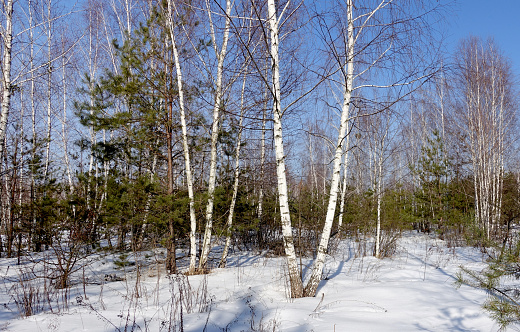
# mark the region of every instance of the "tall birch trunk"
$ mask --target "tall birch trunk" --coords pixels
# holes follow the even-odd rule
[[[262,127],[261,131],[260,164],[260,180],[258,200],[258,219],[261,225],[262,224],[263,210],[263,204],[264,190],[263,192],[264,172],[265,154],[266,148],[265,143],[266,121],[266,108],[265,106],[262,115]]]
[[[314,159],[314,152],[312,138],[312,136],[309,132],[308,136],[309,140],[309,153],[310,161],[311,183],[311,194],[313,199],[317,196],[318,190],[317,191],[318,184],[317,173],[315,164]],[[309,127],[309,131],[311,131],[312,130],[310,126]],[[316,186],[316,191],[315,189]]]
[[[278,195],[283,239],[288,267],[289,278],[292,298],[299,298],[303,296],[303,285],[297,261],[293,240],[292,228],[288,200],[288,196],[283,138],[281,116],[282,118],[279,64],[279,22],[277,15],[275,0],[268,0],[268,19],[270,30],[270,53],[272,64],[272,81],[271,92],[273,99],[273,130],[275,151],[277,178]]]
[[[174,5],[171,0],[168,0],[167,4],[169,29],[172,49],[174,55],[179,101],[179,107],[182,135],[182,139],[185,165],[186,181],[189,199],[190,223],[190,256],[189,273],[193,273],[195,270],[196,258],[196,222],[195,205],[193,187],[193,183],[189,151],[188,139],[184,99],[184,94],[182,76],[182,72],[180,63],[180,59],[175,38],[174,31],[175,26],[173,20],[174,10]]]
[[[320,241],[317,249],[316,258],[313,263],[312,272],[304,292],[305,296],[315,296],[317,288],[321,279],[324,264],[336,208],[340,178],[343,149],[346,132],[348,126],[350,103],[352,95],[354,72],[354,28],[352,16],[353,5],[351,0],[347,0],[347,18],[348,22],[347,33],[347,66],[343,95],[343,99],[341,117],[337,142],[333,162],[332,178],[326,217]]]
[[[66,64],[66,60],[64,55],[62,58],[62,85],[63,83],[62,100],[63,113],[62,122],[62,133],[63,151],[66,170],[67,178],[69,186],[69,193],[72,194],[74,190],[71,168],[68,152],[68,143],[67,120],[67,85]]]
[[[240,164],[240,157],[241,143],[243,128],[243,120],[245,111],[244,98],[244,94],[246,85],[246,81],[247,77],[245,72],[244,76],[241,93],[241,112],[239,122],[239,130],[236,144],[235,157],[234,179],[232,199],[231,200],[228,217],[226,225],[226,241],[219,265],[221,268],[225,267],[229,248],[231,243],[232,232],[232,228],[234,213],[238,191],[239,184]]]
[[[208,0],[207,1],[207,10],[210,23],[211,36],[218,62],[217,67],[217,76],[215,84],[215,95],[213,111],[213,119],[211,139],[211,148],[210,171],[208,183],[208,200],[206,208],[206,223],[203,243],[201,255],[199,259],[199,269],[205,269],[207,264],[208,257],[211,245],[213,215],[214,195],[216,179],[217,155],[217,144],[219,128],[220,109],[222,105],[223,89],[223,78],[224,62],[227,50],[229,35],[231,15],[231,0],[226,0],[226,13],[225,26],[223,34],[222,45],[220,52],[218,49],[214,25],[213,25],[211,12]]]
[[[266,134],[266,123],[267,119],[266,116],[268,99],[268,95],[269,91],[267,86],[264,91],[264,106],[262,112],[262,122],[260,144],[260,182],[258,200],[258,219],[261,227],[262,223],[263,211],[264,185],[265,162],[266,146],[265,142]],[[267,77],[269,72],[268,60],[266,58],[265,65],[265,77]]]
[[[0,126],[0,160],[3,160],[3,156],[5,148],[6,131],[9,113],[11,105],[11,98],[13,87],[11,83],[11,69],[12,55],[13,33],[13,4],[14,0],[8,0],[4,5],[4,12],[5,26],[2,30],[3,51],[2,68],[2,98],[1,103]]]
[[[94,98],[93,94],[94,86],[94,82],[97,75],[98,63],[98,49],[95,43],[97,40],[97,32],[92,24],[96,20],[91,16],[95,14],[89,10],[89,18],[90,20],[88,30],[88,52],[87,56],[89,81],[89,86],[90,98],[89,102],[91,107],[90,111],[90,115],[94,115]],[[97,175],[98,169],[94,159],[94,152],[92,148],[95,146],[97,138],[96,133],[93,126],[89,126],[89,130],[90,142],[92,147],[89,156],[88,176],[87,181],[86,202],[87,210],[93,212],[100,206],[96,207],[96,198],[98,194],[97,185]],[[95,213],[89,213],[90,215],[87,220],[89,227],[89,236],[91,240],[95,240],[96,220]],[[91,192],[93,192],[94,200],[91,196]]]
[[[30,96],[31,118],[32,139],[31,158],[31,162],[36,161],[37,144],[36,121],[36,106],[35,102],[36,98],[35,71],[34,59],[35,61],[34,48],[36,42],[34,36],[34,30],[32,2],[31,0],[28,1],[29,23],[30,57],[29,61],[30,75]],[[30,191],[30,198],[31,202],[34,202],[36,197],[35,188],[36,183],[35,172],[31,170]],[[34,226],[30,228],[28,239],[29,239],[28,247],[31,247],[32,239],[32,231],[36,226],[36,217],[33,209],[31,209],[31,225]]]
[[[376,229],[375,250],[375,257],[380,259],[381,255],[381,222],[381,212],[382,190],[382,184],[383,178],[382,173],[383,159],[384,139],[380,147],[379,155],[377,161],[377,165],[374,166],[377,168],[376,182],[377,181],[376,189],[377,209],[377,222]]]
[[[44,177],[45,181],[48,181],[47,177],[48,177],[50,161],[51,134],[52,124],[51,120],[52,106],[52,56],[51,52],[52,48],[52,20],[51,16],[52,0],[48,0],[47,3],[47,56],[47,122],[46,145],[45,158],[44,173]]]

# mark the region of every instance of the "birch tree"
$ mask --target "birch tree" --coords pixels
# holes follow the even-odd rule
[[[354,0],[346,0],[334,4],[332,24],[322,21],[321,34],[332,60],[334,70],[338,73],[339,79],[334,81],[342,92],[340,123],[338,127],[338,137],[334,157],[328,208],[324,226],[311,274],[304,293],[308,296],[314,296],[320,280],[335,213],[340,181],[341,161],[352,106],[354,94],[377,97],[370,89],[390,88],[411,86],[432,74],[428,67],[423,65],[415,67],[403,65],[402,61],[410,60],[401,50],[405,49],[412,54],[419,51],[420,37],[417,44],[410,44],[409,32],[418,29],[425,30],[421,20],[425,14],[421,5],[414,6],[405,1],[381,0],[356,4]],[[386,77],[375,71],[382,70],[391,62],[396,67],[401,67],[402,71],[394,71]],[[383,111],[387,106],[375,99],[370,102],[377,106],[375,112]],[[379,77],[380,83],[370,83],[367,79],[371,77]],[[406,6],[410,7],[409,11],[403,10]],[[396,94],[396,100],[402,97]],[[355,80],[361,82],[356,85]]]
[[[11,105],[11,97],[13,92],[13,88],[11,76],[11,70],[13,46],[13,4],[15,0],[4,0],[1,4],[2,25],[0,29],[0,35],[2,43],[2,75],[1,80],[2,94],[0,120],[0,159],[3,160],[3,155],[5,147],[5,142],[8,118]]]
[[[273,105],[273,131],[275,151],[277,182],[279,206],[284,246],[288,266],[288,270],[290,285],[291,297],[296,298],[302,297],[304,293],[303,284],[297,262],[293,239],[288,197],[288,192],[286,172],[283,135],[282,124],[282,116],[280,74],[279,51],[279,27],[284,11],[279,16],[276,5],[275,0],[268,0],[268,21],[270,36],[269,54],[271,59],[271,94]],[[290,2],[287,2],[286,8]]]
[[[206,9],[209,21],[209,26],[212,43],[217,59],[217,69],[216,78],[213,84],[215,90],[214,94],[213,119],[211,133],[211,152],[208,185],[208,200],[206,208],[206,223],[201,255],[199,259],[199,269],[204,270],[206,266],[210,248],[213,223],[213,215],[215,186],[216,180],[217,156],[217,143],[219,131],[220,111],[223,106],[223,87],[224,63],[226,56],[230,31],[232,5],[230,0],[226,0],[225,13],[225,24],[222,34],[222,41],[220,49],[217,42],[216,27],[213,21],[213,15],[209,4],[209,0],[206,0]]]
[[[239,129],[235,147],[235,157],[233,191],[226,224],[226,240],[219,264],[219,267],[225,267],[229,249],[231,242],[233,219],[236,202],[239,186],[240,164],[240,155],[242,143],[243,123],[244,115],[246,110],[245,99],[246,84],[248,75],[244,74],[240,98],[240,113],[238,127]]]
[[[193,186],[192,169],[190,159],[190,151],[188,141],[188,137],[186,119],[186,107],[184,95],[183,76],[178,48],[178,43],[175,34],[176,29],[175,28],[174,19],[178,14],[178,10],[172,0],[167,0],[167,21],[172,50],[174,56],[178,94],[178,102],[181,126],[182,134],[182,142],[185,165],[186,183],[188,191],[189,201],[190,227],[190,263],[188,273],[195,273],[196,255],[196,230],[197,226],[196,222],[195,205]]]
[[[305,296],[314,296],[317,288],[320,281],[333,223],[337,201],[339,184],[340,180],[341,164],[344,146],[344,140],[346,135],[349,118],[350,103],[353,89],[354,67],[354,34],[353,5],[352,0],[347,0],[347,7],[347,43],[345,47],[347,63],[339,68],[343,69],[344,86],[337,142],[333,159],[333,164],[332,177],[327,212],[324,225],[315,260],[312,269],[312,273],[305,288]]]
[[[502,204],[502,191],[506,153],[509,146],[508,138],[511,133],[514,117],[514,96],[512,71],[508,59],[503,56],[496,45],[492,40],[483,41],[475,37],[471,37],[461,42],[457,58],[457,80],[460,84],[458,123],[465,134],[465,143],[469,149],[473,173],[475,208],[475,223],[481,227],[487,239],[498,232],[498,225],[500,220]]]
[[[52,63],[53,41],[54,36],[53,35],[53,5],[52,0],[47,0],[44,6],[42,6],[42,11],[41,15],[44,17],[46,22],[45,27],[45,32],[47,39],[47,51],[46,78],[47,82],[46,93],[46,108],[47,112],[46,117],[47,120],[45,157],[44,174],[44,178],[47,182],[50,164],[50,153],[52,141],[51,139],[52,121],[51,115],[53,106],[52,103],[52,92],[53,68],[51,64]]]

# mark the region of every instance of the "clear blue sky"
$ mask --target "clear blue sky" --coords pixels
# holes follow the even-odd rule
[[[500,48],[503,52],[511,61],[516,75],[520,77],[520,0],[456,0],[452,8],[454,13],[448,20],[449,21],[447,45],[450,52],[454,50],[459,40],[470,35],[479,36],[485,39],[488,37],[493,37]]]

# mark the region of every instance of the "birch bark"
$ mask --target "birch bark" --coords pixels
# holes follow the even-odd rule
[[[463,88],[461,97],[464,107],[459,124],[465,133],[466,143],[469,148],[474,175],[473,182],[475,197],[475,222],[483,231],[487,240],[497,234],[502,205],[502,191],[504,172],[504,157],[508,147],[507,138],[510,131],[513,116],[511,105],[511,87],[510,68],[507,62],[501,56],[493,42],[489,41],[483,42],[477,38],[470,38],[461,42],[459,54],[460,84]]]
[[[260,144],[260,182],[258,200],[258,220],[260,221],[260,225],[262,225],[263,209],[264,187],[264,178],[265,172],[264,165],[265,167],[266,145],[265,143],[266,139],[266,120],[267,122],[266,114],[268,106],[268,97],[269,91],[267,86],[264,91],[264,100],[262,114],[262,122]],[[268,61],[266,58],[265,65],[265,77],[269,76],[268,75],[269,69]]]
[[[67,119],[67,81],[66,69],[67,61],[65,56],[62,56],[62,85],[63,83],[62,92],[62,101],[63,115],[61,120],[62,122],[62,135],[63,149],[64,159],[66,170],[67,178],[69,186],[69,193],[72,194],[74,190],[71,167],[68,152],[68,142]]]
[[[346,131],[347,133],[346,142],[344,150],[343,173],[343,181],[341,189],[340,205],[339,209],[338,224],[338,231],[340,231],[343,223],[344,208],[348,181],[349,156],[350,140],[349,123],[347,123],[347,127]]]
[[[275,0],[268,0],[268,19],[270,30],[270,43],[271,71],[272,79],[271,92],[273,99],[273,130],[275,150],[277,181],[279,205],[284,246],[287,261],[291,292],[291,298],[299,298],[303,296],[303,285],[297,262],[293,239],[292,228],[288,200],[288,195],[286,175],[285,158],[283,142],[281,97],[280,84],[279,61],[279,20],[277,17],[277,12]]]
[[[174,30],[175,26],[173,20],[175,8],[172,0],[167,0],[168,21],[172,50],[174,55],[179,101],[179,107],[182,135],[183,152],[184,154],[186,179],[189,199],[190,227],[190,256],[189,273],[194,273],[196,261],[196,225],[195,204],[193,188],[193,183],[187,132],[186,117],[183,84],[183,78],[178,50]]]
[[[223,88],[223,77],[224,63],[226,55],[231,21],[231,0],[226,0],[225,25],[223,33],[222,45],[220,50],[218,49],[215,28],[213,24],[209,1],[207,0],[207,11],[210,24],[210,33],[218,63],[217,66],[217,75],[215,85],[215,92],[213,112],[213,119],[211,139],[211,148],[210,171],[208,183],[208,200],[206,208],[206,223],[203,243],[201,255],[199,259],[199,269],[205,269],[206,267],[211,244],[213,216],[214,195],[216,179],[217,155],[217,144],[219,129],[220,110],[222,106]]]
[[[226,240],[224,248],[219,265],[221,268],[225,267],[229,248],[231,243],[232,228],[234,213],[238,191],[239,184],[240,164],[240,156],[241,144],[243,128],[243,121],[245,110],[244,94],[245,92],[247,77],[245,73],[244,75],[241,93],[241,112],[239,120],[239,130],[236,144],[235,149],[235,156],[234,179],[232,199],[231,200],[228,217],[226,225]]]
[[[326,217],[321,237],[312,269],[312,273],[306,286],[304,296],[315,296],[317,288],[320,282],[331,232],[336,209],[341,169],[341,165],[344,143],[348,125],[350,104],[353,90],[354,66],[354,33],[353,10],[353,4],[352,0],[347,0],[347,19],[348,23],[347,32],[347,45],[346,70],[345,81],[343,87],[343,99],[340,123],[337,142],[333,162],[333,167],[330,191]]]
[[[47,0],[46,6],[47,6],[46,28],[47,40],[47,96],[47,122],[46,145],[45,157],[44,174],[44,178],[46,182],[47,180],[50,163],[51,132],[52,126],[51,116],[52,108],[52,75],[53,71],[52,64],[52,53],[51,55],[53,38],[52,33],[52,18],[51,14],[52,4],[52,0]]]
[[[5,25],[1,28],[0,33],[3,44],[2,75],[2,98],[1,103],[0,126],[0,160],[3,160],[2,156],[4,152],[7,125],[9,113],[11,105],[11,98],[13,87],[11,83],[11,69],[12,57],[13,35],[13,4],[14,0],[8,0],[4,5],[4,13]]]

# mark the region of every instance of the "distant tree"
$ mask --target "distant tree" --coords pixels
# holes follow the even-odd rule
[[[499,234],[500,230],[499,224],[502,212],[502,192],[505,163],[510,142],[509,138],[513,128],[515,117],[515,93],[513,76],[510,62],[500,51],[495,43],[491,40],[483,41],[476,37],[472,37],[461,41],[457,55],[457,66],[455,76],[458,88],[458,97],[456,120],[463,134],[463,144],[468,148],[473,172],[475,208],[475,222],[484,231],[485,237],[489,239]]]
[[[421,154],[417,163],[417,167],[411,171],[417,176],[419,183],[419,189],[415,192],[417,208],[416,214],[422,231],[430,231],[432,225],[436,225],[442,234],[447,217],[448,182],[451,169],[449,160],[445,153],[444,146],[438,131],[434,131],[431,137],[426,137],[426,145],[421,148]]]

